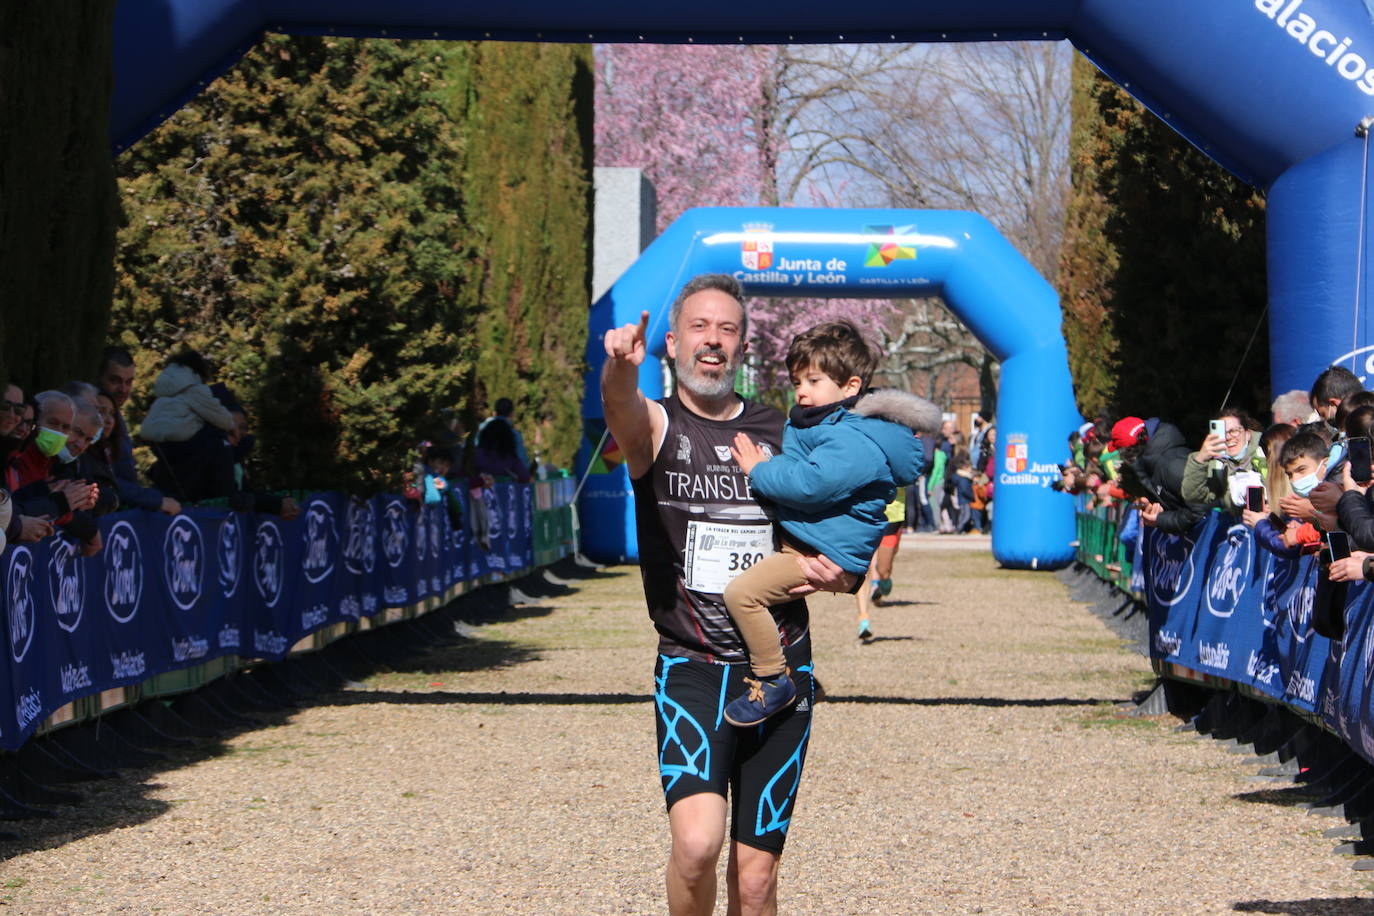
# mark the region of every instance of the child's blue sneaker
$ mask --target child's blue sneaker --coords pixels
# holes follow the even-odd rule
[[[769,717],[791,706],[797,700],[797,692],[788,670],[774,677],[765,679],[744,678],[744,682],[749,688],[747,692],[727,705],[724,711],[724,719],[734,726],[751,726],[761,723]]]
[[[866,618],[859,621],[858,626],[858,638],[863,641],[867,642],[873,639],[873,633],[869,619]]]

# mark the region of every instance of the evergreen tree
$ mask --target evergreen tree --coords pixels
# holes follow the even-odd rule
[[[112,276],[111,261],[118,210],[107,136],[111,82],[113,0],[93,0],[84,4],[0,2],[0,341],[0,377],[15,376],[29,393],[73,379],[92,375],[108,319]]]
[[[1060,286],[1066,306],[1065,324],[1076,385],[1081,387],[1085,412],[1111,402],[1121,414],[1159,415],[1182,424],[1190,438],[1200,438],[1239,369],[1240,374],[1229,400],[1265,417],[1269,400],[1265,265],[1264,198],[1203,155],[1101,74],[1076,91],[1075,117],[1086,116],[1089,124],[1076,126],[1074,148],[1075,190]]]
[[[464,405],[476,385],[480,354],[501,340],[483,329],[488,308],[516,324],[556,314],[561,318],[512,332],[552,331],[562,347],[580,355],[587,297],[566,292],[585,286],[588,156],[576,144],[560,146],[573,121],[573,52],[512,45],[527,80],[538,81],[565,134],[511,149],[479,135],[487,86],[487,53],[480,46],[456,43],[269,37],[219,80],[121,158],[119,172],[129,224],[119,237],[115,329],[140,352],[140,392],[159,369],[157,357],[187,344],[204,352],[255,414],[259,436],[257,477],[269,485],[373,490],[395,482],[411,448],[439,407]],[[578,388],[579,366],[562,361],[521,394],[523,402],[547,405],[549,429],[574,430],[577,416],[561,393]],[[558,185],[532,214],[489,191],[517,159],[527,171],[544,169]],[[491,241],[509,222],[546,233],[550,211],[565,224],[560,248],[515,251]],[[538,277],[497,301],[493,274]],[[567,460],[575,446],[575,433],[549,437],[553,457]],[[540,302],[531,315],[524,307],[528,296]]]
[[[492,42],[474,45],[470,97],[466,112],[467,158],[463,179],[476,285],[469,287],[476,323],[476,369],[469,395],[470,404],[488,406],[504,395],[515,401],[517,422],[526,431],[531,457],[537,449],[563,466],[569,465],[581,435],[581,404],[590,278],[591,165],[593,157],[592,58],[589,46],[531,45]]]

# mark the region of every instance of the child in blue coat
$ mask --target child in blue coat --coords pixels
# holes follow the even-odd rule
[[[925,454],[916,430],[935,431],[942,420],[938,409],[925,399],[894,390],[868,392],[868,383],[877,364],[877,355],[853,323],[840,321],[821,324],[795,337],[785,359],[797,397],[784,430],[781,455],[770,456],[742,433],[737,435],[731,450],[755,493],[773,503],[782,533],[782,550],[755,562],[727,585],[723,598],[749,652],[753,678],[745,679],[751,690],[725,707],[724,718],[737,726],[754,725],[795,702],[797,693],[784,663],[779,630],[769,608],[792,600],[791,590],[806,583],[797,555],[823,555],[862,580],[886,527],[885,508],[899,487],[912,485],[920,472]]]

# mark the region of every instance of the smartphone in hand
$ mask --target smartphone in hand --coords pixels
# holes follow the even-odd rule
[[[1337,531],[1326,532],[1325,537],[1332,561],[1348,558],[1351,554],[1349,536],[1345,531]]]
[[[1347,452],[1350,468],[1351,478],[1360,485],[1368,485],[1374,477],[1374,472],[1371,468],[1371,443],[1369,437],[1353,437],[1347,440]]]
[[[1246,494],[1246,507],[1249,511],[1256,512],[1262,512],[1264,508],[1265,496],[1263,487],[1253,485],[1247,487]]]

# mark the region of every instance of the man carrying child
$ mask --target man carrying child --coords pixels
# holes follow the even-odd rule
[[[602,396],[606,423],[624,457],[633,485],[641,570],[649,615],[660,637],[654,678],[658,760],[672,839],[666,878],[669,911],[674,914],[710,914],[716,903],[716,865],[730,820],[730,863],[727,870],[732,910],[746,915],[776,913],[778,865],[793,811],[810,734],[812,691],[809,631],[805,602],[798,600],[772,610],[775,640],[780,629],[788,645],[784,653],[805,704],[797,703],[758,728],[740,729],[722,721],[722,704],[746,692],[747,658],[739,635],[720,597],[740,565],[774,552],[774,528],[729,450],[738,431],[775,453],[781,451],[783,416],[775,410],[741,399],[733,389],[747,345],[748,320],[739,283],[727,274],[692,278],[672,305],[666,343],[677,384],[673,396],[650,402],[638,389],[638,373],[647,353],[648,312],[638,321],[606,332]],[[844,591],[857,579],[820,555],[796,560],[806,567],[807,587]]]
[[[844,570],[863,577],[887,527],[885,508],[899,487],[911,485],[921,470],[924,448],[914,432],[935,430],[940,422],[940,411],[928,401],[898,390],[867,391],[878,355],[851,322],[838,320],[813,327],[792,340],[786,359],[797,399],[784,432],[782,454],[776,455],[751,441],[745,431],[736,434],[731,451],[756,493],[773,503],[783,532],[781,552],[759,559],[730,582],[723,598],[748,647],[754,679],[745,679],[751,690],[725,707],[724,718],[736,726],[753,726],[793,704],[797,694],[785,663],[777,625],[768,609],[788,603],[793,589],[807,582],[795,559],[801,555],[824,554]]]

